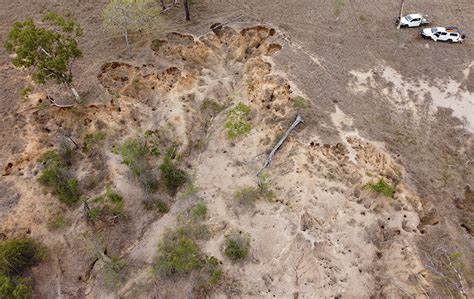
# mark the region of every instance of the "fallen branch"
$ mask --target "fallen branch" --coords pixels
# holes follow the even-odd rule
[[[74,106],[73,104],[65,104],[67,105],[58,104],[51,98],[49,98],[50,103],[55,106],[61,108],[70,108]]]
[[[278,142],[274,147],[270,153],[264,165],[258,172],[256,175],[258,177],[264,169],[270,165],[272,161],[273,157],[277,151],[288,137],[293,129],[295,129],[298,124],[303,122],[303,121],[302,117],[298,114],[295,120]]]

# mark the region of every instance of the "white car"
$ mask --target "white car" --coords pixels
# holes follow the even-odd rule
[[[423,15],[416,13],[418,14],[410,14],[405,16],[400,19],[400,27],[418,27],[422,25],[429,24],[429,21],[427,20],[427,16],[423,16]]]
[[[459,28],[455,27],[435,27],[431,28],[428,28],[424,29],[421,33],[422,37],[431,39],[435,41],[445,41],[455,43],[460,42],[458,43],[462,43],[463,40],[466,36]]]

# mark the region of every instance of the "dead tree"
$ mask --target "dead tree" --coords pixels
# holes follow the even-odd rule
[[[186,17],[186,21],[190,21],[189,3],[188,0],[183,0],[183,4],[185,11]]]
[[[289,136],[293,129],[295,129],[297,125],[303,122],[303,121],[302,117],[298,114],[295,120],[285,133],[280,139],[276,145],[274,146],[262,168],[258,171],[257,176],[258,177],[265,168],[269,166],[272,161],[274,155],[284,142]]]
[[[401,0],[400,7],[399,16],[398,29],[402,28],[401,27],[401,21],[403,13],[403,9],[405,0]]]

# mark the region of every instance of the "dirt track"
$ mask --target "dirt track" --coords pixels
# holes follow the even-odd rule
[[[295,287],[285,273],[285,267],[293,267],[298,256],[291,255],[292,251],[310,252],[305,243],[271,217],[274,211],[290,227],[296,225],[309,206],[321,208],[324,212],[313,212],[309,219],[334,215],[335,232],[324,225],[310,238],[328,238],[328,245],[322,242],[318,260],[332,259],[321,253],[332,252],[336,236],[340,236],[345,250],[357,247],[358,238],[347,238],[346,222],[354,218],[336,215],[339,209],[347,213],[370,213],[369,219],[357,215],[356,221],[364,224],[369,235],[378,231],[375,227],[386,213],[397,221],[402,214],[390,207],[379,215],[372,215],[364,204],[346,203],[350,187],[332,186],[335,196],[325,195],[326,184],[313,186],[319,170],[307,169],[308,181],[300,181],[285,172],[296,173],[306,166],[306,154],[326,162],[325,149],[306,149],[311,141],[334,145],[341,142],[350,147],[345,138],[355,136],[383,148],[378,154],[393,158],[394,162],[404,168],[403,180],[409,190],[406,194],[415,194],[435,207],[435,220],[419,217],[422,224],[415,233],[404,233],[407,239],[419,244],[418,248],[406,247],[415,252],[405,256],[419,256],[421,260],[426,259],[420,252],[430,252],[439,247],[437,240],[441,239],[449,252],[463,252],[466,265],[474,265],[472,226],[473,213],[465,187],[469,185],[474,188],[474,63],[474,42],[470,37],[474,32],[474,3],[470,1],[406,1],[405,11],[428,14],[433,23],[439,25],[457,25],[467,32],[469,38],[462,45],[437,43],[420,39],[418,28],[397,30],[393,23],[399,5],[393,1],[347,1],[298,0],[277,2],[268,0],[230,1],[195,1],[192,23],[182,23],[180,12],[171,11],[168,20],[163,26],[198,36],[208,33],[211,23],[220,22],[235,27],[258,23],[276,29],[275,39],[283,49],[272,57],[274,72],[283,74],[310,102],[310,107],[303,112],[305,123],[295,140],[282,150],[282,157],[290,157],[292,163],[280,160],[275,163],[275,174],[283,178],[274,182],[282,189],[282,197],[291,199],[292,211],[265,205],[260,207],[261,215],[231,221],[231,225],[244,225],[246,219],[251,223],[246,229],[265,240],[268,230],[281,237],[281,246],[289,246],[277,254],[263,245],[257,255],[262,261],[246,268],[247,276],[270,272],[271,267],[278,268],[272,274],[301,292],[303,297],[315,290],[308,286]],[[65,5],[52,1],[13,3],[5,1],[0,17],[2,38],[12,22],[47,9],[57,9],[61,12],[70,11],[85,27],[85,35],[82,41],[85,56],[76,69],[79,89],[88,102],[95,103],[106,102],[111,97],[97,79],[101,65],[114,61],[123,61],[136,65],[153,62],[155,58],[148,48],[148,42],[136,39],[134,45],[135,56],[130,59],[123,57],[124,49],[120,37],[108,38],[106,32],[98,32],[101,6],[89,1],[74,1]],[[228,149],[220,143],[217,130],[207,152],[191,163],[200,185],[208,184],[208,195],[201,195],[209,201],[215,226],[233,215],[225,213],[225,205],[209,194],[225,195],[226,186],[236,175],[244,183],[253,167],[234,170],[222,169],[214,180],[206,179],[206,174],[214,169],[214,165],[246,161],[245,154],[258,155],[265,149],[254,140],[233,149],[234,157],[220,153]],[[26,73],[14,69],[2,48],[0,58],[3,82],[0,106],[3,119],[0,152],[0,161],[2,168],[19,157],[27,141],[18,139],[27,124],[21,113],[16,115],[19,89],[26,83]],[[354,294],[368,295],[386,279],[363,288],[363,282],[347,280],[335,271],[323,271],[315,266],[303,271],[302,279],[325,281],[317,275],[328,275],[328,285],[320,283],[318,291],[327,296],[338,295],[335,290],[342,290],[351,284],[358,286]],[[4,180],[0,185],[7,195],[0,202],[0,207],[6,211],[14,208],[14,202],[20,200],[10,180]],[[369,273],[383,273],[392,261],[370,262],[361,266]],[[341,259],[341,263],[326,265],[346,270],[354,259],[339,252],[334,254]],[[261,285],[249,279],[244,281],[243,291],[263,290],[265,284]],[[270,283],[274,294],[284,297],[292,295]],[[368,162],[351,170],[363,174],[371,167]],[[158,238],[159,234],[141,223],[140,231],[151,231],[149,237]],[[285,189],[288,180],[304,194],[296,196],[293,189]],[[218,255],[218,246],[209,243],[207,250]],[[415,226],[419,216],[409,214],[410,225]],[[367,260],[376,254],[374,246],[367,250]],[[360,158],[373,150],[360,147]],[[397,263],[396,250],[392,248],[383,253],[392,254]],[[322,197],[320,201],[307,200],[315,194]],[[278,256],[278,264],[263,257]],[[240,270],[230,267],[228,271],[238,276]],[[288,254],[288,260],[281,259],[280,254]],[[170,223],[170,217],[166,216],[163,223]],[[182,207],[178,203],[172,215]],[[472,290],[471,278],[466,286]],[[328,166],[327,172],[338,171]],[[149,261],[150,256],[137,258]],[[264,293],[243,293],[256,296]],[[419,267],[417,260],[410,264]],[[153,225],[161,228],[161,221]]]

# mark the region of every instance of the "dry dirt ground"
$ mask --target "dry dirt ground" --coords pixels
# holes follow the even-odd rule
[[[204,252],[221,260],[224,273],[221,283],[206,296],[218,298],[328,298],[403,297],[473,297],[474,165],[474,43],[469,37],[474,31],[474,4],[471,0],[406,1],[405,11],[427,13],[436,25],[459,25],[469,36],[462,45],[437,43],[421,39],[418,29],[397,30],[393,23],[399,9],[397,1],[314,0],[194,1],[191,22],[185,24],[180,8],[170,10],[157,32],[133,36],[133,57],[127,57],[120,36],[112,36],[100,29],[103,1],[1,1],[0,26],[2,41],[13,22],[51,10],[70,14],[82,23],[85,33],[80,42],[85,54],[75,68],[78,89],[87,103],[74,109],[35,109],[47,92],[59,102],[71,100],[65,92],[52,86],[34,86],[34,94],[26,101],[20,99],[19,89],[31,83],[27,72],[14,69],[5,50],[0,50],[2,126],[0,152],[3,175],[0,181],[0,232],[4,238],[28,235],[41,240],[49,247],[49,259],[31,272],[38,298],[197,298],[190,276],[177,281],[158,278],[150,271],[156,258],[157,245],[166,230],[176,226],[177,216],[198,200],[208,203],[211,238],[199,244]],[[99,195],[108,184],[123,194],[127,219],[86,223],[82,206],[65,207],[36,181],[41,167],[35,160],[45,149],[57,147],[59,137],[66,134],[81,142],[87,132],[107,131],[107,139],[102,148],[88,155],[79,154],[73,170],[80,180],[81,191],[88,199]],[[141,136],[148,130],[163,132],[165,142],[178,144],[182,167],[192,176],[194,188],[185,187],[174,196],[158,193],[172,208],[164,215],[142,208],[143,193],[113,148],[127,138]],[[233,195],[240,187],[256,185],[256,174],[263,164],[267,154],[299,112],[304,119],[280,150],[267,170],[274,195],[273,200],[259,200],[252,211],[237,207]],[[251,134],[232,142],[226,139],[224,125],[228,110],[241,101],[251,107]],[[222,253],[223,236],[234,229],[250,233],[251,249],[249,260],[232,264]],[[109,285],[102,256],[119,256],[127,265],[117,284]],[[387,198],[363,187],[381,178],[397,186],[394,198]],[[71,222],[66,228],[55,232],[48,229],[48,220],[60,212]],[[223,111],[208,111],[201,106],[209,98],[221,103]],[[228,23],[217,35],[208,29],[215,22]],[[305,97],[305,107],[294,104],[297,96]]]

